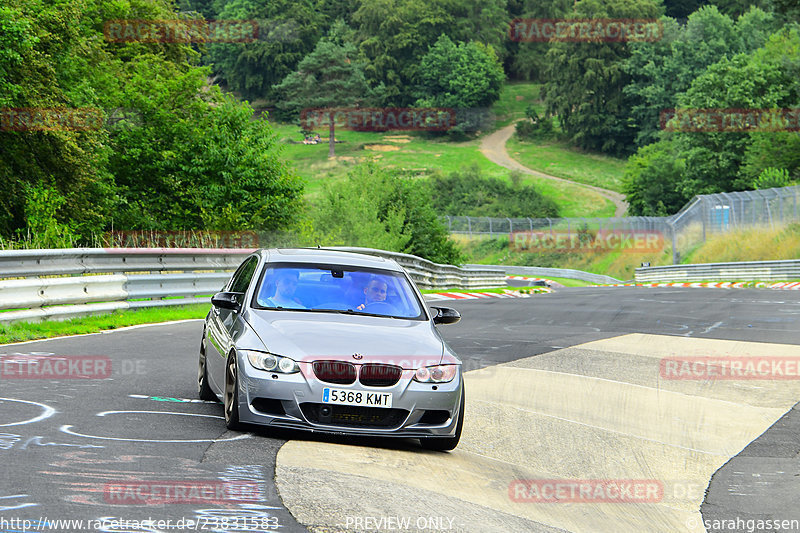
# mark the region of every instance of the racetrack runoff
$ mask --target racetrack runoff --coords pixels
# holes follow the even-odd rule
[[[301,523],[322,526],[321,531],[342,530],[357,517],[411,517],[411,524],[424,524],[428,517],[451,517],[456,531],[651,531],[656,532],[705,531],[699,511],[708,481],[715,471],[766,430],[799,400],[800,388],[797,381],[753,382],[665,380],[660,375],[659,359],[683,355],[725,357],[731,354],[800,358],[799,346],[633,334],[596,341],[467,373],[467,405],[464,434],[458,448],[449,454],[297,441],[287,442],[278,453],[276,479],[284,503]],[[588,480],[641,480],[659,491],[643,495],[644,503],[545,501],[558,480],[568,500],[570,484]],[[590,498],[614,496],[613,488],[594,482]],[[554,480],[537,484],[538,496],[517,480]]]
[[[529,298],[500,298],[447,301],[464,316],[459,324],[439,327],[444,337],[465,362],[467,401],[464,435],[458,449],[449,453],[423,451],[414,440],[360,439],[261,429],[242,434],[225,430],[220,404],[195,400],[196,358],[202,323],[198,321],[132,328],[120,331],[0,347],[2,354],[37,353],[36,357],[84,356],[105,357],[111,364],[111,374],[97,379],[0,379],[0,452],[5,478],[0,485],[0,517],[89,519],[101,517],[213,520],[239,515],[279,521],[282,531],[485,531],[676,532],[703,531],[702,519],[798,519],[800,427],[796,404],[800,396],[799,380],[670,379],[661,359],[700,356],[800,358],[800,292],[785,291],[618,287],[561,289]],[[107,487],[116,483],[211,483],[234,479],[258,487],[258,498],[247,502],[213,501],[150,502],[115,500]],[[614,501],[610,483],[642,489],[647,501]],[[589,484],[593,501],[568,501],[562,490]],[[547,497],[557,485],[562,491],[557,502]]]

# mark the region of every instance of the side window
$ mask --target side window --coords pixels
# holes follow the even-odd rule
[[[237,271],[231,281],[229,292],[245,293],[251,281],[258,263],[258,259],[255,257],[250,257]]]

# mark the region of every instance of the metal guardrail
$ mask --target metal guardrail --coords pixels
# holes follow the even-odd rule
[[[160,248],[79,248],[73,249],[23,250],[0,250],[0,278],[83,274],[104,273],[148,272],[210,270],[229,270],[237,267],[244,256],[253,250],[246,249]]]
[[[536,277],[557,277],[580,280],[592,283],[607,284],[612,284],[621,283],[621,281],[609,276],[591,273],[578,270],[541,267],[497,265],[471,265],[464,265],[469,268],[476,267],[485,267],[501,269],[508,275],[514,275]]]
[[[649,267],[643,267],[635,269],[635,281],[640,282],[657,282],[680,281],[689,282],[712,281],[769,281],[800,280],[800,260],[779,260],[775,261],[757,261],[751,262],[692,264]]]
[[[327,249],[353,252],[382,257],[394,260],[407,271],[417,285],[423,289],[462,289],[485,288],[505,286],[505,272],[502,267],[487,265],[466,265],[465,268],[434,263],[425,259],[412,255],[358,247],[328,247]]]
[[[92,248],[55,250],[14,250],[0,251],[0,311],[0,323],[27,320],[61,319],[113,311],[119,309],[209,303],[209,297],[220,289],[230,277],[231,273],[252,250],[246,249]],[[473,269],[437,264],[415,256],[365,248],[332,248],[390,258],[398,262],[421,288],[443,289],[505,286],[504,271],[482,266]]]

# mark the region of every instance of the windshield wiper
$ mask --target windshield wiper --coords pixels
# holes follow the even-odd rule
[[[343,310],[333,309],[317,308],[319,309],[311,309],[311,311],[333,313],[349,315],[362,316],[367,316],[387,318],[400,319],[404,319],[403,317],[399,317],[390,315],[371,313],[360,311],[356,311],[352,309]]]

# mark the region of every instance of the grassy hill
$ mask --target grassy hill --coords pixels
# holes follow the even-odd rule
[[[294,124],[272,123],[282,141],[285,155],[305,182],[307,197],[312,200],[319,195],[323,183],[342,178],[354,165],[367,160],[376,160],[386,167],[395,168],[410,176],[425,177],[436,171],[448,173],[476,164],[484,175],[510,181],[510,172],[486,159],[480,151],[481,137],[459,143],[421,132],[361,132],[336,129],[336,158],[328,159],[328,144],[304,145],[300,128]],[[561,215],[567,217],[613,217],[614,205],[596,193],[574,185],[554,182],[524,175],[519,178],[523,184],[532,184],[544,195],[552,198],[558,205]],[[614,175],[616,162],[603,160],[595,156],[574,153],[569,160],[552,150],[544,153],[554,161],[544,160],[542,156],[528,157],[527,149],[536,146],[526,142],[519,155],[513,156],[538,165],[556,166],[560,173],[567,164],[578,168],[575,181],[589,182],[587,175],[595,172],[601,177],[597,184],[603,186],[613,181],[605,177]],[[495,130],[523,117],[526,107],[538,101],[539,85],[530,83],[506,84],[499,101],[491,108],[497,120],[491,130]],[[327,140],[327,131],[318,131],[320,135]]]

